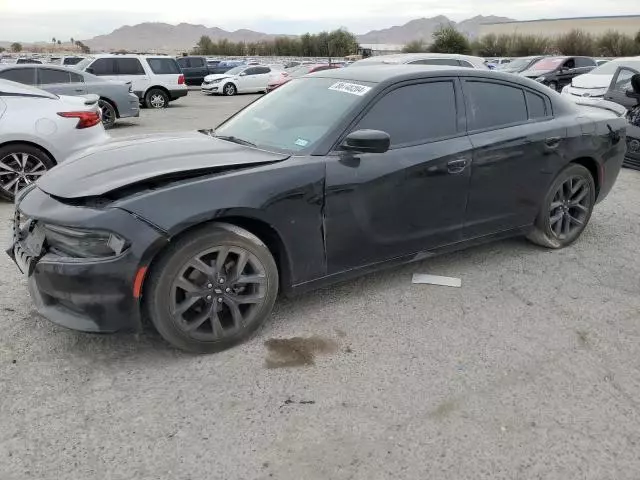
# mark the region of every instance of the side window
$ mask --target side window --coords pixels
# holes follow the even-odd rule
[[[204,59],[200,58],[191,58],[190,61],[191,67],[204,67],[205,65]]]
[[[154,74],[180,74],[181,72],[180,68],[178,64],[175,59],[164,57],[166,58],[146,58],[147,63]],[[191,63],[186,63],[189,65]]]
[[[522,89],[502,84],[477,81],[466,81],[464,86],[468,107],[467,111],[469,130],[477,130],[503,127],[512,124],[526,122],[528,118],[524,93]]]
[[[182,68],[190,68],[189,59],[187,58],[181,57],[183,58],[178,58],[177,61],[178,65]]]
[[[596,63],[593,59],[584,57],[579,57],[575,59],[576,64],[576,68],[578,68],[591,67],[596,66]]]
[[[116,75],[115,64],[115,59],[111,58],[99,58],[89,66],[92,70],[92,74],[99,76]]]
[[[254,75],[258,74],[260,69],[256,67],[245,69],[244,72],[247,76]]]
[[[70,76],[68,72],[60,70],[51,69],[43,68],[38,68],[39,72],[38,83],[42,85],[52,84],[69,83],[70,81]]]
[[[563,67],[568,69],[572,69],[576,68],[576,64],[574,59],[569,59],[564,62]]]
[[[24,84],[31,85],[35,84],[36,68],[17,68],[13,69],[0,71],[0,78]]]
[[[461,66],[467,68],[474,68],[474,66],[470,63],[464,60],[459,60],[460,67]]]
[[[613,84],[611,88],[616,91],[625,93],[627,90],[631,89],[631,79],[637,72],[626,68],[622,68],[614,79]]]
[[[142,66],[140,62],[137,58],[116,58],[117,71],[119,75],[144,75],[144,71]]]
[[[525,93],[527,105],[529,119],[536,119],[548,117],[547,112],[546,103],[543,97],[532,92],[526,91]]]
[[[271,72],[271,68],[269,67],[258,67],[257,70],[258,70],[258,74],[267,74]]]
[[[354,130],[365,129],[372,129],[385,131],[390,135],[392,147],[425,142],[457,134],[457,126],[455,92],[453,81],[441,81],[406,86],[398,88],[388,93],[373,106],[358,123]]]
[[[72,84],[73,83],[84,83],[84,78],[82,75],[72,72],[70,72],[70,76]]]

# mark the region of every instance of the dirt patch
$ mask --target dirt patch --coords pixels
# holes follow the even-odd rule
[[[451,414],[458,409],[458,403],[454,400],[448,400],[443,402],[436,407],[429,415],[431,417],[437,419],[443,419],[447,417]]]
[[[265,367],[270,369],[296,367],[315,365],[315,355],[335,352],[337,348],[336,342],[330,339],[317,336],[313,336],[307,338],[297,337],[286,339],[270,339],[264,342],[268,352],[265,361]]]

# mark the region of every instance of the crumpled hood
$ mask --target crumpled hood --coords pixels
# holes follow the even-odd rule
[[[595,88],[599,89],[601,88],[606,89],[610,85],[613,75],[605,75],[585,74],[573,78],[571,85],[578,88]]]
[[[61,163],[37,181],[37,186],[48,194],[63,198],[78,198],[103,195],[114,190],[161,177],[186,176],[191,172],[195,175],[218,171],[221,167],[240,167],[248,165],[269,163],[286,159],[288,155],[268,152],[218,139],[196,131],[180,133],[144,135],[115,139],[87,149]]]
[[[204,80],[208,82],[212,82],[212,81],[220,79],[231,78],[232,76],[233,75],[223,74],[210,74],[206,76],[205,76]]]

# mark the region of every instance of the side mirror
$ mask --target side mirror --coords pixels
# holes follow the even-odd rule
[[[86,72],[92,74],[94,74],[94,72],[93,68],[89,67],[85,69]]]
[[[242,72],[237,76],[245,76],[247,75],[246,72]]]
[[[385,153],[390,147],[390,137],[388,133],[382,131],[376,130],[363,129],[352,132],[345,138],[341,146],[343,150],[365,153]]]
[[[640,74],[636,74],[631,77],[631,86],[632,88],[626,91],[626,96],[631,98],[635,98],[639,100],[640,100]]]

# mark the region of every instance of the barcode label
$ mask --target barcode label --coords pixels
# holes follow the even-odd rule
[[[368,92],[372,88],[367,86],[357,84],[342,82],[337,82],[329,87],[329,90],[340,91],[340,92],[349,93],[355,95],[362,96]]]

